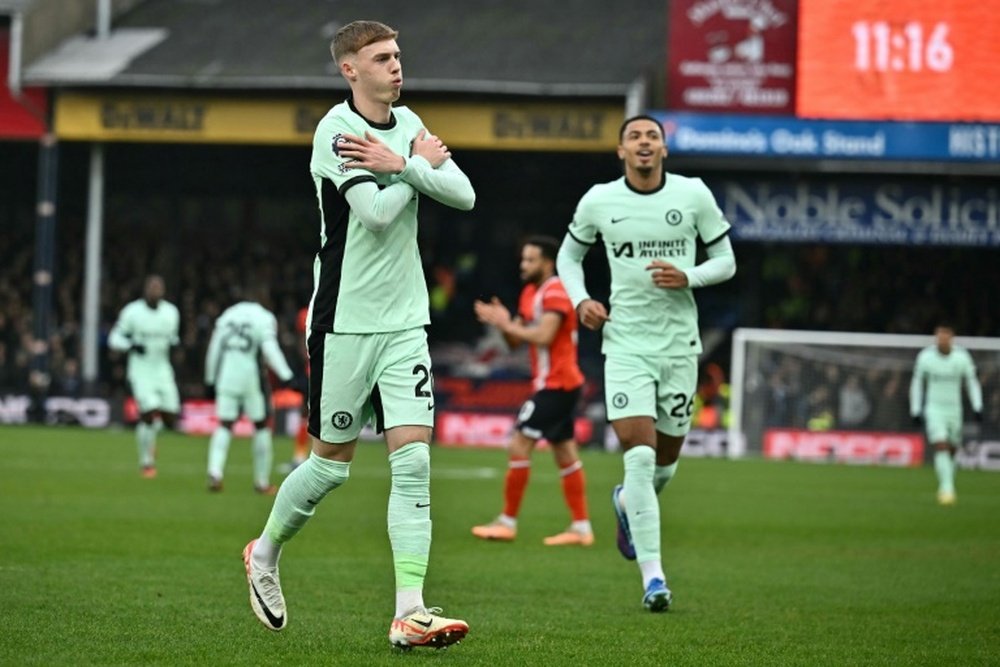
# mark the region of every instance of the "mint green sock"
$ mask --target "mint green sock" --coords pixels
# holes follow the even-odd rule
[[[270,428],[258,428],[253,435],[252,444],[253,474],[254,484],[259,488],[270,486],[270,477],[273,461],[272,435]]]
[[[675,474],[679,463],[679,459],[672,464],[665,466],[656,465],[654,471],[653,484],[656,495],[659,495]]]
[[[141,421],[136,425],[136,440],[139,463],[143,467],[155,465],[154,451],[155,443],[155,430],[153,426]]]
[[[224,475],[224,470],[226,463],[231,440],[231,430],[221,425],[216,428],[211,437],[209,445],[207,474],[212,478],[221,480]]]
[[[407,444],[388,456],[392,478],[387,517],[388,531],[392,548],[397,589],[422,589],[427,568],[431,541],[430,498],[430,460],[428,443],[414,442]]]
[[[655,464],[655,452],[651,446],[635,446],[624,454],[624,469],[623,492],[625,506],[638,563],[660,560],[660,520],[658,500],[653,484]]]
[[[346,482],[349,477],[350,463],[331,461],[312,454],[307,460],[290,473],[280,487],[263,533],[275,543],[281,545],[293,537],[315,512],[316,505],[332,490]]]
[[[955,490],[954,482],[955,472],[954,460],[950,453],[950,451],[935,451],[934,464],[935,470],[938,480],[938,492],[954,494]]]

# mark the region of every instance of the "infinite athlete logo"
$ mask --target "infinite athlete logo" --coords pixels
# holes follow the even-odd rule
[[[619,392],[614,395],[612,399],[612,403],[615,407],[620,409],[626,407],[629,401],[628,396],[624,393]]]
[[[666,214],[665,218],[667,223],[673,226],[675,226],[681,223],[683,219],[683,214],[679,210],[675,209],[670,209]]]
[[[332,416],[332,425],[339,430],[344,430],[350,427],[353,422],[353,417],[349,412],[339,411]]]

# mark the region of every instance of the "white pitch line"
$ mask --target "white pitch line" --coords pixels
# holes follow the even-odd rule
[[[431,473],[432,478],[457,479],[492,479],[499,476],[499,470],[496,468],[485,467],[467,468],[443,468],[433,469]]]

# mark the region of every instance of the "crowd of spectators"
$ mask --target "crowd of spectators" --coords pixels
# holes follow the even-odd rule
[[[761,324],[768,328],[805,329],[886,333],[929,334],[940,321],[951,322],[960,336],[1000,336],[1000,311],[997,307],[994,286],[1000,284],[1000,268],[995,249],[913,246],[852,246],[807,245],[803,246],[756,246],[753,252],[760,257]],[[745,264],[741,262],[741,278],[746,279]]]
[[[749,354],[746,405],[757,407],[744,413],[744,431],[754,440],[768,428],[786,428],[816,431],[849,430],[893,432],[919,430],[910,417],[909,392],[917,349],[904,347],[888,348],[843,347],[796,344],[757,343]],[[972,350],[980,382],[984,388],[984,423],[992,432],[1000,428],[1000,393],[994,390],[1000,383],[1000,357],[999,353]]]
[[[216,316],[240,298],[238,288],[252,281],[270,285],[270,307],[279,320],[279,339],[293,368],[301,365],[294,322],[299,308],[306,304],[311,290],[311,257],[307,249],[288,242],[275,242],[280,236],[226,233],[225,229],[174,226],[167,235],[129,228],[129,221],[109,221],[103,250],[99,327],[99,384],[86,388],[80,376],[81,322],[80,305],[83,291],[82,224],[64,224],[59,229],[49,345],[50,393],[74,396],[86,391],[107,395],[124,389],[124,358],[109,352],[105,339],[122,307],[141,296],[143,280],[150,273],[162,274],[167,284],[166,299],[176,304],[181,314],[181,343],[173,356],[183,396],[200,396],[205,354]],[[32,227],[0,229],[0,390],[28,392],[32,340]]]
[[[84,225],[81,220],[67,219],[58,228],[49,343],[50,394],[77,396],[85,392],[113,396],[125,390],[125,359],[107,349],[106,338],[122,307],[141,296],[144,277],[155,272],[166,280],[166,299],[177,306],[181,315],[181,343],[172,356],[182,396],[201,397],[204,357],[217,315],[240,298],[240,288],[251,283],[269,285],[270,299],[265,305],[277,315],[280,342],[294,370],[303,371],[296,321],[299,310],[308,304],[312,289],[313,258],[318,241],[315,209],[309,208],[279,218],[254,213],[235,219],[232,211],[206,210],[177,221],[151,219],[148,207],[142,222],[127,214],[107,217],[102,255],[99,328],[99,382],[86,387],[81,377],[81,306],[83,290]],[[475,358],[474,344],[484,331],[472,315],[472,301],[481,296],[482,276],[495,276],[491,282],[517,288],[516,248],[510,243],[510,257],[494,254],[480,257],[471,247],[472,230],[464,231],[467,251],[462,251],[462,227],[434,220],[432,211],[422,240],[431,300],[431,340],[443,350],[466,347]],[[0,393],[28,393],[32,344],[32,267],[34,259],[33,220],[0,229]]]
[[[107,351],[104,340],[122,306],[140,296],[143,277],[156,272],[166,279],[167,296],[181,311],[181,344],[175,359],[183,395],[200,396],[203,356],[216,316],[238,296],[232,288],[251,281],[269,284],[281,342],[293,367],[302,368],[294,319],[311,294],[316,212],[308,204],[273,223],[259,222],[277,217],[233,210],[232,203],[207,204],[174,219],[146,208],[142,221],[127,214],[127,202],[109,213],[102,259],[100,331],[100,380],[97,387],[85,387],[80,377],[80,337],[83,278],[83,223],[79,220],[62,220],[58,232],[50,348],[51,392],[74,396],[89,390],[105,394],[124,391],[124,362]],[[733,284],[699,294],[703,326],[730,331],[735,326],[929,334],[939,319],[951,320],[960,335],[1000,336],[1000,310],[989,307],[993,285],[1000,284],[1000,266],[989,251],[957,248],[873,247],[737,244],[739,271]],[[471,313],[472,300],[497,294],[513,309],[520,286],[517,277],[517,236],[506,229],[455,224],[428,209],[421,233],[431,300],[431,343],[442,352],[439,373],[488,373],[496,352]],[[28,219],[0,228],[0,391],[27,391],[32,340],[32,303],[33,221]],[[866,376],[847,382],[848,389],[862,385],[871,400],[895,400],[892,379],[875,383]],[[599,337],[586,332],[581,336],[585,368],[599,370]],[[728,368],[728,348],[721,344],[712,360]],[[496,370],[506,377],[526,371],[523,362],[515,369],[501,365]],[[771,381],[777,383],[785,374],[778,372]],[[602,261],[598,252],[587,261]]]

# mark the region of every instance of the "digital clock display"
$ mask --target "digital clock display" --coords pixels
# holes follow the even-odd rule
[[[957,121],[1000,121],[1000,8],[996,3],[967,0],[860,0],[853,2],[832,2],[828,0],[800,0],[796,111],[800,117],[843,119],[879,119]]]

